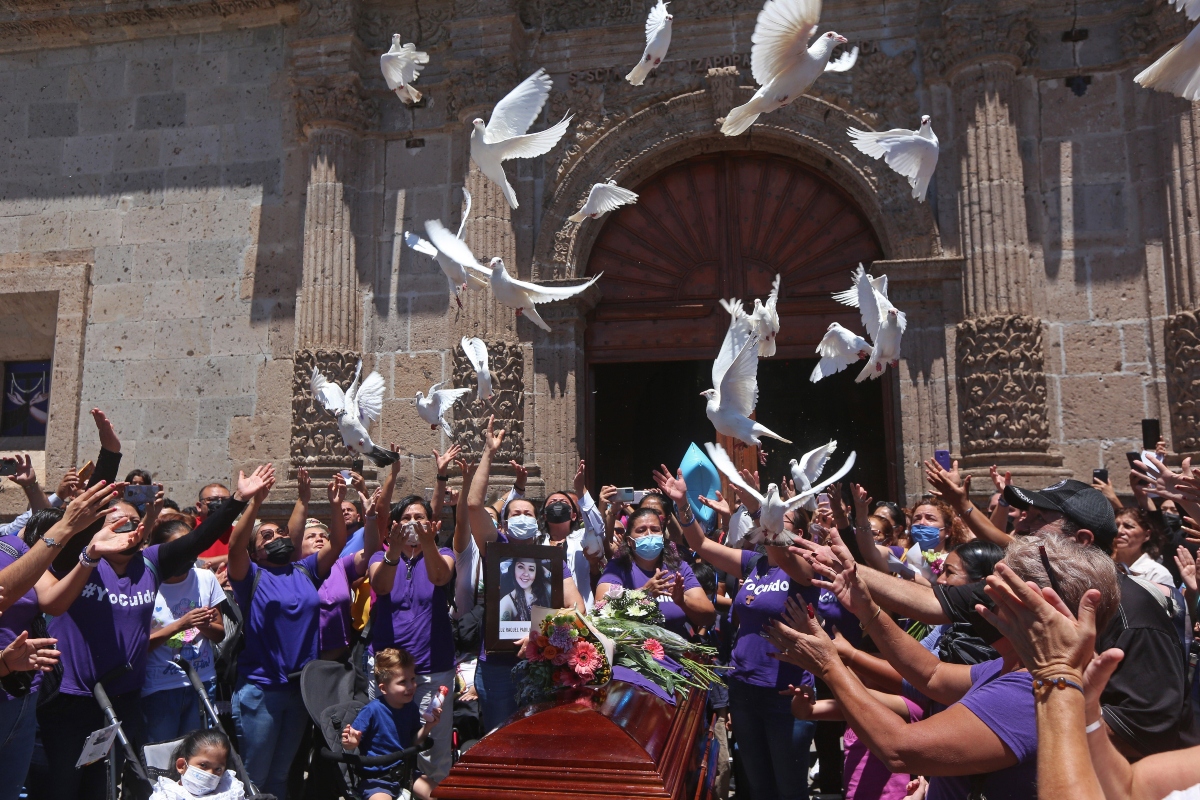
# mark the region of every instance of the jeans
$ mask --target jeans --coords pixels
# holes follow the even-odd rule
[[[74,798],[78,800],[103,800],[107,792],[107,773],[106,760],[101,760],[81,769],[74,768],[89,733],[106,726],[106,720],[95,697],[59,693],[55,698],[41,707],[37,714],[48,764],[51,796],[55,798]],[[136,752],[146,743],[140,691],[110,696],[115,713]],[[149,787],[134,775],[131,769],[125,768],[122,782],[125,798],[149,796]],[[117,758],[118,764],[125,765],[124,750],[118,742],[114,744],[109,756]]]
[[[288,773],[309,722],[309,717],[303,704],[298,682],[266,689],[240,677],[232,699],[233,713],[242,759],[251,779],[261,792],[274,795],[280,800],[286,800]]]
[[[443,703],[441,717],[431,733],[434,743],[433,747],[419,758],[419,767],[429,781],[435,786],[445,778],[452,765],[453,711],[455,670],[449,670],[444,672],[416,675],[417,685],[414,701],[418,706],[423,717],[433,696],[442,685],[450,689]]]
[[[202,717],[199,698],[193,688],[189,686],[163,690],[144,696],[142,702],[145,721],[147,742],[152,743],[168,742],[182,737],[189,733],[202,727]],[[215,697],[215,680],[204,685],[210,700]]]
[[[36,713],[38,692],[0,702],[0,766],[0,800],[17,800],[25,781],[35,742]]]
[[[731,678],[729,682],[730,710],[738,754],[744,767],[745,787],[738,783],[739,798],[744,787],[750,800],[807,800],[809,753],[815,730],[814,722],[797,720],[791,713],[789,699],[779,695],[776,689],[751,685]]]
[[[482,721],[485,734],[505,723],[518,709],[515,697],[515,689],[512,679],[512,670],[514,663],[511,657],[492,657],[485,661],[479,660],[475,676],[475,685],[482,709]]]

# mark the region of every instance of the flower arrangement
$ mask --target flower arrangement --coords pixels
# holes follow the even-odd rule
[[[946,553],[940,553],[931,550],[921,552],[933,575],[940,575],[944,567]]]
[[[615,664],[628,668],[655,682],[672,695],[686,686],[707,690],[712,682],[721,680],[716,668],[712,664],[717,654],[716,648],[695,644],[662,627],[617,616],[596,617],[591,621],[598,631],[615,642]]]
[[[657,600],[641,590],[628,589],[621,587],[612,587],[606,596],[596,601],[593,614],[597,618],[622,618],[651,625],[662,625],[665,619],[658,605]]]
[[[600,637],[575,610],[559,610],[545,615],[534,625],[521,653],[525,658],[513,669],[518,689],[518,703],[531,703],[546,699],[558,690],[604,685],[611,680],[611,665]]]

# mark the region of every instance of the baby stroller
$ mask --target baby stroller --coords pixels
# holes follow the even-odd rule
[[[176,774],[172,757],[181,740],[147,744],[143,748],[140,756],[124,733],[103,685],[104,681],[113,679],[128,670],[127,665],[102,678],[93,689],[93,694],[100,705],[109,724],[117,724],[117,741],[121,746],[134,774],[152,789],[158,778]],[[200,701],[202,724],[207,728],[221,728],[220,722],[201,681],[191,664],[181,659],[175,662],[183,669]],[[243,784],[246,797],[252,800],[275,800],[273,795],[259,793],[253,785],[235,748],[231,742],[228,767]],[[116,754],[109,753],[109,800],[116,800],[118,777]]]
[[[351,724],[368,701],[365,679],[352,666],[340,662],[316,660],[306,665],[301,674],[301,693],[304,704],[327,746],[319,748],[321,757],[338,765],[347,796],[358,797],[357,788],[364,775],[363,768],[387,768],[384,777],[390,782],[395,782],[410,795],[415,776],[414,772],[419,754],[433,745],[432,739],[426,739],[400,751],[373,757],[360,756],[342,751],[341,734],[346,724]],[[380,777],[379,773],[372,773],[372,777]]]

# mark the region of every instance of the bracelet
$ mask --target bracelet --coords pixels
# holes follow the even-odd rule
[[[398,566],[399,561],[389,561],[387,555],[385,554],[382,560],[384,564],[394,567]]]
[[[747,515],[752,519],[756,521],[759,520],[762,514],[762,506],[760,505],[758,509],[754,512],[747,511]]]
[[[690,506],[684,506],[687,513],[687,517],[686,521],[681,518],[680,521],[684,527],[688,527],[696,522],[696,517]]]
[[[969,503],[966,509],[963,513],[964,517],[968,516],[975,511],[975,507],[973,503]]]
[[[1032,690],[1036,699],[1045,699],[1053,688],[1062,689],[1069,687],[1079,690],[1081,694],[1084,694],[1084,689],[1080,684],[1063,676],[1059,676],[1045,679],[1034,678],[1032,684]]]
[[[880,614],[882,610],[882,607],[877,605],[876,611],[867,621],[860,624],[860,628],[864,633],[869,626],[869,625],[875,621],[875,620]]]
[[[449,474],[442,475],[444,474],[438,474],[435,478],[439,481],[445,482],[449,480]]]
[[[99,559],[93,559],[87,555],[87,549],[86,547],[80,552],[79,559],[79,563],[86,567],[93,568],[99,564]]]
[[[1098,730],[1102,727],[1103,723],[1103,719],[1102,718],[1086,726],[1084,730],[1086,734],[1090,734]]]
[[[54,539],[48,536],[43,536],[42,540],[47,547],[52,548],[57,548],[61,546],[61,543]]]

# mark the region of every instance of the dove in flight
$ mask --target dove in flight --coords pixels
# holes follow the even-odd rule
[[[923,115],[919,130],[895,129],[886,131],[872,132],[849,128],[848,133],[855,147],[861,152],[873,158],[882,158],[890,168],[908,180],[912,189],[912,197],[924,203],[930,181],[935,171],[939,153],[939,141],[931,126],[930,116]]]
[[[795,458],[790,461],[790,473],[797,493],[806,493],[819,478],[826,465],[831,454],[836,451],[837,445],[836,440],[830,440],[827,444],[809,451],[798,462]],[[817,508],[817,500],[815,495],[810,495],[803,503],[804,508],[811,512],[815,512]]]
[[[756,298],[750,317],[751,326],[759,341],[759,357],[769,357],[776,354],[776,336],[780,328],[777,306],[780,284],[780,277],[777,273],[773,282],[771,291],[765,303]]]
[[[840,372],[860,359],[869,358],[873,348],[869,342],[836,322],[829,326],[815,351],[821,357],[810,376],[811,382],[815,383],[823,378]]]
[[[488,353],[486,345],[481,339],[463,337],[460,344],[472,367],[476,373],[478,387],[477,400],[481,401],[490,400],[494,395],[492,387],[492,377],[489,367]]]
[[[671,41],[673,16],[667,12],[667,2],[658,0],[658,4],[651,9],[647,18],[645,29],[646,45],[641,59],[626,77],[626,81],[635,86],[641,86],[651,71],[659,65],[666,56]]]
[[[552,330],[537,312],[535,305],[568,299],[581,293],[596,283],[603,273],[599,274],[582,284],[566,287],[540,285],[511,278],[508,274],[501,258],[495,257],[490,261],[491,271],[490,283],[493,295],[497,301],[506,306],[516,309],[516,316],[524,315],[540,328],[547,332]]]
[[[835,47],[848,41],[845,37],[831,31],[820,35],[809,48],[805,45],[814,34],[821,14],[821,0],[767,0],[758,16],[752,37],[751,62],[753,78],[761,86],[749,102],[730,111],[720,129],[726,136],[736,136],[748,129],[761,114],[774,111],[797,99],[826,71],[843,72],[853,67],[858,55],[858,47],[831,62],[830,58]]]
[[[754,411],[757,402],[758,390],[757,384],[758,340],[751,335],[732,359],[725,366],[722,351],[714,362],[712,377],[714,387],[700,394],[707,399],[706,414],[718,433],[733,437],[748,445],[761,447],[760,437],[765,436],[790,444],[790,440],[785,439],[749,417]]]
[[[418,390],[416,394],[416,400],[418,413],[422,419],[430,424],[432,429],[436,429],[440,426],[447,437],[453,436],[452,430],[448,422],[444,419],[444,415],[460,397],[470,392],[470,388],[444,389],[439,388],[447,382],[443,381],[431,386],[428,397]]]
[[[487,272],[475,260],[468,247],[462,240],[472,201],[470,194],[464,189],[463,193],[466,201],[466,207],[456,238],[438,220],[426,221],[426,234],[434,238],[431,227],[439,241],[452,250],[460,261],[440,249],[434,244],[416,234],[406,231],[404,235],[406,245],[415,251],[434,258],[446,276],[459,308],[463,307],[461,293],[469,288],[481,288],[487,286]]]
[[[859,308],[863,324],[873,346],[866,365],[856,378],[855,383],[877,378],[884,372],[887,363],[898,366],[901,341],[906,325],[906,315],[894,307],[887,296],[887,279],[886,274],[874,279],[860,264],[852,274],[854,288],[833,294],[834,299],[846,305]]]
[[[741,491],[759,500],[761,513],[756,525],[746,534],[754,544],[763,543],[776,546],[789,546],[798,536],[785,528],[785,515],[831,484],[837,482],[849,472],[856,460],[856,453],[852,451],[839,471],[828,479],[808,488],[785,501],[780,498],[778,486],[773,483],[769,484],[765,496],[742,478],[728,455],[720,444],[706,443],[705,448],[715,467],[733,484]]]
[[[617,185],[612,179],[607,183],[596,183],[591,189],[587,199],[582,208],[575,214],[568,218],[570,222],[580,223],[588,218],[595,219],[621,206],[636,203],[638,194]]]
[[[1167,92],[1193,102],[1200,98],[1200,25],[1196,25],[1187,36],[1134,78],[1135,82],[1146,88]],[[1190,20],[1200,17],[1200,0],[1172,0],[1172,4]]]
[[[571,113],[558,123],[540,132],[526,133],[542,111],[553,82],[544,69],[540,68],[496,104],[486,125],[482,119],[475,118],[470,143],[471,157],[483,174],[499,186],[511,208],[516,210],[518,203],[515,192],[507,180],[503,165],[504,161],[516,158],[536,158],[548,152],[560,141],[572,118]]]
[[[315,365],[310,376],[310,389],[315,400],[337,419],[338,429],[346,446],[351,450],[369,458],[376,465],[382,467],[397,462],[399,454],[375,445],[369,436],[366,426],[378,420],[381,414],[385,386],[383,378],[373,370],[359,386],[362,363],[359,359],[351,387],[344,393],[338,385],[326,379]]]
[[[393,34],[391,47],[389,51],[381,55],[380,64],[383,75],[389,89],[394,91],[401,100],[411,103],[418,103],[423,95],[412,85],[429,61],[428,53],[418,51],[413,43],[401,44],[401,34]]]

